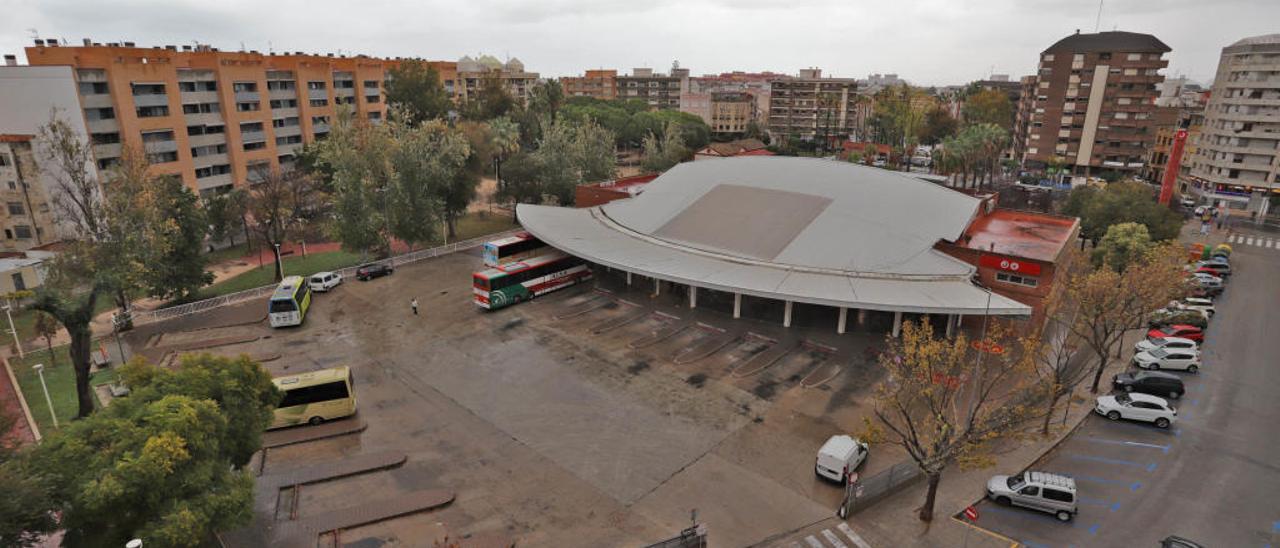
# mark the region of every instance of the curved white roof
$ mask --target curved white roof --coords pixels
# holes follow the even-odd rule
[[[648,184],[640,196],[586,209],[518,205],[518,217],[527,230],[551,245],[592,261],[660,279],[771,298],[835,306],[926,313],[983,313],[989,294],[969,281],[975,268],[932,248],[938,239],[956,240],[975,216],[980,200],[900,173],[847,163],[815,159],[776,157],[742,157],[680,164]],[[990,296],[990,313],[1028,315],[1031,308],[998,295]]]

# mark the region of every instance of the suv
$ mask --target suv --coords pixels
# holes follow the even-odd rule
[[[1114,376],[1113,381],[1113,386],[1126,392],[1137,392],[1176,399],[1186,392],[1181,379],[1168,373],[1149,371],[1141,371],[1130,373],[1121,373]]]
[[[342,283],[342,278],[340,274],[325,271],[313,274],[309,279],[309,283],[310,289],[314,292],[325,292]]]
[[[1063,475],[1040,472],[1027,472],[1013,476],[996,475],[989,480],[987,486],[987,497],[1002,505],[1016,505],[1053,514],[1062,522],[1070,521],[1078,511],[1076,500],[1076,485],[1074,479]]]
[[[356,275],[357,279],[361,281],[366,281],[375,278],[392,274],[394,270],[389,264],[383,263],[370,263],[362,265],[357,268]]]

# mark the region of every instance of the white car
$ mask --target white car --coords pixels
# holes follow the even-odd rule
[[[820,477],[839,482],[843,484],[848,482],[852,473],[864,462],[868,454],[869,447],[867,443],[847,435],[835,435],[828,439],[826,443],[819,449],[815,464],[815,473]]]
[[[1221,286],[1223,283],[1223,278],[1204,272],[1193,272],[1192,277],[1198,281],[1201,285],[1208,286]]]
[[[1212,318],[1216,312],[1213,301],[1211,299],[1195,297],[1186,297],[1179,303],[1179,307],[1185,309],[1201,311],[1207,318]]]
[[[1196,373],[1200,365],[1199,351],[1184,349],[1174,349],[1156,348],[1151,350],[1137,353],[1133,358],[1133,364],[1142,369],[1160,370],[1165,369],[1184,370],[1190,373]]]
[[[339,273],[327,272],[317,272],[310,277],[308,282],[311,290],[314,292],[326,292],[342,283],[342,277]]]
[[[1146,352],[1156,349],[1161,348],[1168,350],[1180,350],[1194,352],[1198,352],[1198,346],[1196,342],[1189,339],[1178,337],[1169,337],[1153,340],[1144,339],[1135,344],[1134,348],[1135,354]]]
[[[1135,392],[1115,395],[1101,396],[1096,399],[1095,412],[1112,420],[1128,419],[1149,422],[1160,428],[1167,428],[1177,420],[1177,411],[1165,399],[1150,395]]]
[[[1196,202],[1193,198],[1187,197],[1183,197],[1180,201],[1181,205],[1187,208],[1191,208],[1196,206]]]

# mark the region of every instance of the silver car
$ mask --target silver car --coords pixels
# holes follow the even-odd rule
[[[1074,479],[1063,475],[1041,472],[1026,472],[1012,476],[997,475],[988,480],[986,497],[1000,504],[1018,506],[1053,514],[1062,522],[1070,521],[1078,511],[1076,500],[1076,485]]]

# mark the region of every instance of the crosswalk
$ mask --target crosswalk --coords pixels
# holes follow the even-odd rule
[[[844,522],[837,524],[834,532],[831,527],[807,536],[803,539],[803,544],[799,541],[793,541],[788,548],[850,548],[850,544],[855,548],[871,548],[869,544]]]
[[[1267,249],[1280,249],[1280,237],[1263,236],[1259,236],[1243,234],[1232,234],[1227,239],[1227,243],[1233,246],[1241,245],[1250,246]]]

